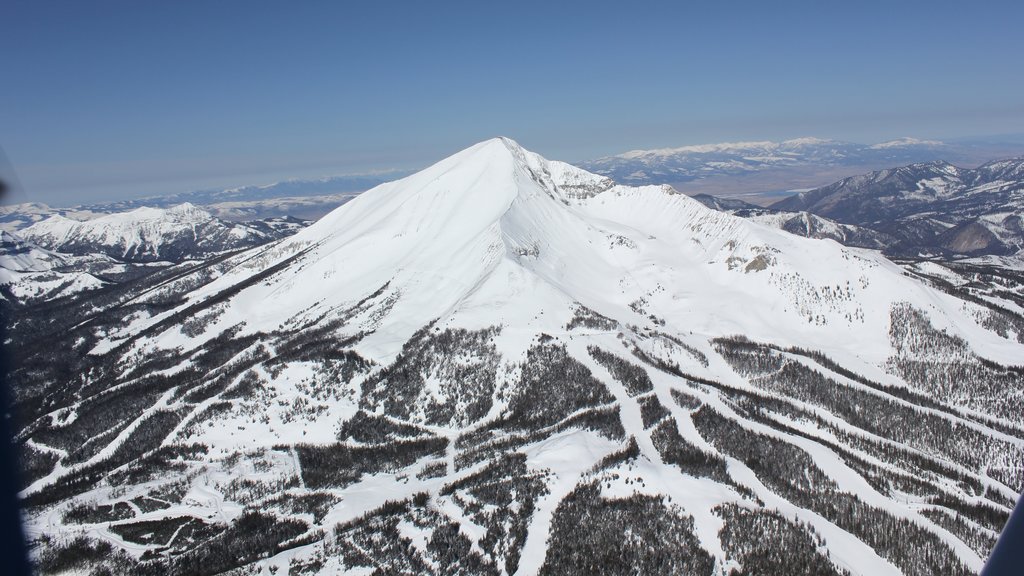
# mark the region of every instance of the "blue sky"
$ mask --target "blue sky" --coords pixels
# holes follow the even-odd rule
[[[0,71],[0,142],[31,200],[62,203],[268,182],[276,179],[420,167],[482,139],[504,134],[549,157],[573,161],[634,149],[723,141],[814,136],[867,142],[902,136],[941,138],[1024,132],[1024,85],[1019,28],[1024,12],[1019,2],[432,2],[90,1],[6,0],[0,8]]]

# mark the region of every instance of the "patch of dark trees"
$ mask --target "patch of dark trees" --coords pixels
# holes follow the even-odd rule
[[[534,430],[558,423],[577,411],[614,402],[614,398],[603,384],[595,378],[589,368],[569,355],[564,345],[550,343],[532,346],[528,351],[526,360],[522,367],[521,379],[516,388],[517,393],[509,400],[509,413],[506,421],[512,427],[528,430]]]
[[[642,495],[613,499],[602,498],[598,483],[580,485],[559,503],[555,511],[549,536],[547,553],[539,574],[545,576],[665,574],[712,574],[714,560],[700,545],[694,533],[692,517],[682,515],[682,510],[666,504],[663,497]]]
[[[826,553],[819,552],[825,543],[811,526],[797,520],[790,520],[773,510],[745,508],[734,504],[725,504],[714,510],[725,522],[718,535],[728,559],[738,561],[742,567],[731,571],[729,576],[780,575],[795,576],[843,576],[851,574],[846,569],[840,570],[828,558]]]
[[[133,518],[136,514],[126,502],[118,502],[113,504],[99,505],[95,503],[78,505],[69,508],[63,515],[64,523],[85,524],[94,524],[118,521]]]
[[[322,534],[310,531],[308,524],[296,519],[282,519],[262,512],[248,511],[237,518],[221,533],[211,538],[203,539],[195,548],[162,562],[153,562],[147,571],[153,574],[185,574],[200,576],[210,576],[223,573],[275,555],[285,550],[305,545],[322,539]]]
[[[642,425],[647,430],[664,418],[669,415],[669,411],[661,404],[656,395],[648,395],[638,399],[641,412]]]
[[[337,439],[341,442],[348,442],[352,441],[364,444],[378,444],[432,435],[429,431],[419,426],[399,421],[385,416],[370,414],[363,410],[358,410],[352,417],[343,422],[337,435]]]
[[[959,337],[934,328],[924,313],[908,304],[894,305],[890,313],[890,340],[897,353],[888,366],[905,380],[926,394],[972,408],[1011,422],[1017,422],[1020,414],[1024,411],[1024,368],[1002,365],[976,357],[965,341]],[[943,362],[922,360],[936,356],[943,357]],[[1021,437],[1018,430],[1014,435]]]
[[[975,471],[989,468],[1013,489],[1019,489],[1022,481],[1020,466],[1024,461],[1016,446],[945,416],[901,402],[876,389],[869,391],[845,385],[815,369],[781,355],[778,351],[751,343],[718,340],[716,346],[723,357],[755,386],[786,398],[794,398],[820,407],[856,427],[897,443],[913,447],[931,456],[950,460]],[[998,471],[992,461],[1010,462],[1012,470]]]
[[[591,344],[587,349],[591,357],[607,369],[616,380],[623,384],[628,394],[635,396],[653,390],[653,385],[648,375],[644,369],[612,353],[606,351]]]
[[[565,330],[570,331],[581,326],[592,330],[611,331],[618,329],[618,322],[600,314],[593,310],[584,306],[577,305],[573,318],[566,324]]]
[[[675,465],[684,473],[697,478],[710,478],[723,483],[732,483],[727,471],[727,462],[719,455],[702,449],[685,440],[679,433],[675,419],[670,418],[661,422],[651,433],[651,439],[665,463]]]
[[[341,488],[356,482],[365,474],[396,471],[412,465],[421,458],[443,454],[448,444],[448,439],[437,437],[412,440],[388,442],[384,444],[362,445],[354,446],[340,443],[326,446],[310,445],[299,445],[295,447],[300,462],[302,478],[306,486],[312,489],[332,487]]]

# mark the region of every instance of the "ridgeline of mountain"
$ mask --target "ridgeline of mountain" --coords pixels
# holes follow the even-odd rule
[[[951,255],[1008,255],[1018,253],[1024,245],[1024,230],[1021,218],[1024,211],[1024,157],[987,163],[975,169],[963,169],[941,161],[910,165],[847,178],[828,186],[797,194],[771,205],[771,209],[787,211],[806,211],[841,223],[866,227],[896,239],[886,250],[891,254],[909,256],[940,254]]]
[[[438,574],[760,574],[964,575],[978,572],[1024,483],[1024,378],[1016,364],[1024,355],[1024,317],[1008,306],[923,280],[873,252],[795,236],[712,209],[665,186],[630,187],[527,151],[506,138],[479,143],[411,176],[373,188],[295,235],[246,251],[183,264],[107,290],[99,297],[25,307],[10,325],[17,437],[24,455],[26,517],[42,573],[95,569],[137,574],[217,574],[238,568],[280,574],[395,573]]]
[[[205,210],[187,203],[170,208],[140,208],[126,212],[108,214],[87,220],[74,220],[58,214],[54,214],[19,231],[20,236],[48,249],[74,255],[103,254],[128,262],[180,261],[207,257],[216,253],[256,246],[295,232],[295,222],[249,224],[228,222],[215,217]]]
[[[0,308],[17,307],[65,298],[98,298],[99,294],[117,284],[136,281],[145,276],[192,261],[204,261],[219,254],[257,246],[286,237],[305,227],[309,222],[290,217],[280,217],[236,223],[224,221],[188,204],[168,209],[144,208],[122,213],[100,214],[82,210],[66,211],[81,219],[72,219],[41,205],[38,210],[7,211],[8,224],[32,220],[47,212],[50,217],[37,219],[35,224],[21,226],[19,232],[0,231]]]

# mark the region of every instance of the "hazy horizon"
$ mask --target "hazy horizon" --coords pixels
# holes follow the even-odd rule
[[[1014,73],[1016,26],[1024,8],[1007,2],[965,12],[956,5],[919,2],[831,5],[791,2],[744,6],[688,6],[659,2],[627,7],[602,1],[579,8],[530,2],[493,6],[459,1],[442,5],[395,2],[363,4],[232,2],[149,5],[117,1],[91,3],[14,1],[8,8],[10,29],[0,40],[6,88],[0,95],[0,142],[31,201],[70,204],[380,170],[413,170],[489,136],[507,135],[545,156],[573,162],[627,151],[719,142],[786,139],[809,136],[871,144],[905,136],[941,140],[1024,132],[1023,78]]]
[[[312,181],[320,179],[348,179],[380,177],[385,181],[398,178],[426,167],[450,154],[478,142],[473,140],[460,148],[440,151],[435,156],[395,167],[346,172],[342,170],[333,171],[329,168],[258,171],[226,176],[170,178],[158,181],[140,180],[117,181],[113,179],[106,183],[87,186],[44,190],[33,190],[22,183],[21,172],[17,166],[4,159],[0,148],[0,175],[16,183],[11,194],[3,200],[4,205],[23,203],[41,203],[57,207],[110,203],[201,192],[215,192],[237,188],[264,187],[291,181]],[[981,151],[978,160],[964,163],[962,167],[972,167],[986,161],[1024,154],[1024,134],[997,134],[935,139],[952,145],[961,142],[989,146]],[[716,144],[733,144],[768,141],[779,142],[802,138],[812,138],[867,145],[886,141],[856,141],[805,135],[777,139],[759,138],[725,141],[687,142],[662,146],[643,146],[631,150],[647,150]],[[716,177],[704,185],[698,180],[679,189],[689,194],[712,191],[713,195],[742,196],[750,193],[749,182],[730,193],[722,187],[732,185],[733,179]],[[863,170],[879,169],[884,166],[860,165],[823,169],[821,174],[835,174],[819,182],[823,185]],[[763,192],[780,192],[778,178],[769,178],[764,183]],[[551,159],[578,163],[600,157],[565,159],[544,154]],[[612,156],[631,151],[622,148],[604,156]]]

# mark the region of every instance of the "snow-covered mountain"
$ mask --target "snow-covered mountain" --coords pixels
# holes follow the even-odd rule
[[[607,176],[620,183],[637,185],[686,182],[710,177],[743,175],[772,170],[810,167],[878,165],[882,166],[934,160],[959,155],[959,148],[937,141],[906,138],[870,145],[815,138],[799,138],[780,142],[766,141],[710,144],[648,150],[636,150],[581,163],[580,166],[595,173]]]
[[[0,231],[18,233],[31,225],[56,215],[69,219],[82,221],[142,209],[171,209],[184,204],[192,205],[222,220],[249,224],[265,220],[288,218],[315,220],[348,201],[363,191],[385,181],[384,175],[374,176],[342,176],[311,180],[291,180],[259,186],[245,186],[219,190],[195,191],[137,199],[95,203],[70,207],[58,207],[36,202],[0,206]]]
[[[1015,364],[1024,356],[1024,310],[1012,299],[968,297],[934,269],[911,275],[877,253],[800,237],[707,207],[664,186],[630,187],[526,151],[509,139],[493,139],[468,148],[414,175],[374,188],[287,239],[124,285],[57,315],[27,309],[12,329],[17,425],[25,459],[24,503],[43,572],[104,566],[116,572],[214,574],[243,566],[255,573],[580,574],[612,573],[976,574],[1024,483],[1024,379]]]
[[[37,305],[54,299],[82,297],[89,298],[95,295],[93,291],[123,282],[132,281],[172,264],[166,262],[140,263],[124,262],[101,253],[77,255],[55,252],[41,247],[15,234],[0,231],[0,314],[11,314],[10,307]],[[92,292],[87,297],[84,292]]]
[[[64,259],[61,255],[39,247],[15,234],[0,231],[0,268],[21,272],[37,272],[49,270],[64,263]]]
[[[22,237],[48,249],[78,255],[102,253],[126,261],[140,262],[161,261],[177,261],[200,258],[222,251],[256,246],[294,232],[288,225],[277,231],[273,225],[256,227],[248,224],[227,222],[214,217],[207,211],[187,203],[170,208],[140,208],[126,212],[109,214],[86,220],[77,220],[56,214],[23,229],[19,233]]]
[[[1024,211],[1024,157],[987,163],[975,169],[963,169],[942,161],[910,165],[847,178],[828,186],[800,193],[771,205],[775,210],[806,211],[847,224],[867,227],[897,239],[898,243],[890,248],[890,252],[906,255],[928,254],[1005,255],[1018,253],[1024,246],[1024,229],[1021,224]]]
[[[43,205],[4,212],[12,218],[6,224],[16,224],[19,217],[35,219],[37,223],[25,226],[17,233],[0,230],[0,306],[23,306],[63,298],[125,282],[132,282],[184,261],[203,260],[220,253],[259,245],[288,236],[307,226],[310,222],[291,217],[273,217],[239,223],[222,221],[205,211],[186,204],[170,209],[144,208],[122,213],[107,214],[77,209],[57,211]],[[46,219],[34,217],[49,213]]]
[[[105,283],[93,274],[79,270],[71,271],[60,270],[69,266],[70,257],[46,250],[11,233],[0,231],[0,300],[13,301],[22,301],[34,299],[49,299],[100,287]]]
[[[122,210],[110,209],[99,210],[82,207],[62,208],[55,208],[43,203],[34,202],[0,206],[0,232],[17,233],[35,223],[55,215],[59,215],[76,220],[86,220]]]

